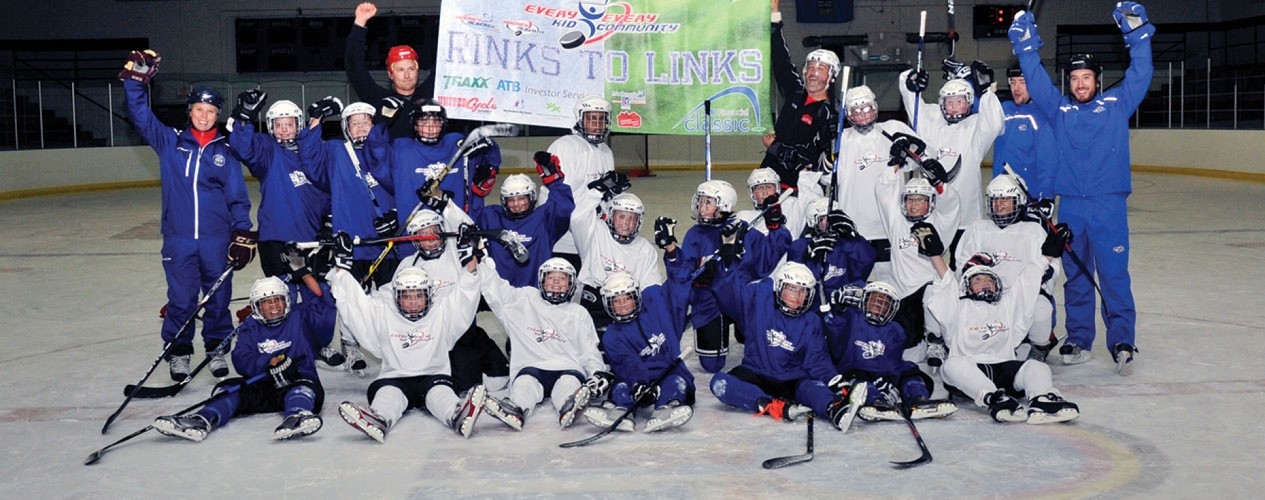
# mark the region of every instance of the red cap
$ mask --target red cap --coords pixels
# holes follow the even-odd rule
[[[398,45],[390,48],[386,63],[388,69],[391,68],[394,63],[404,60],[408,60],[419,61],[419,58],[415,50],[411,47],[407,45]]]

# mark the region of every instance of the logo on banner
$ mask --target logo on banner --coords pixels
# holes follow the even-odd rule
[[[638,113],[631,111],[621,111],[617,116],[617,126],[624,128],[630,128],[637,129],[641,128],[642,122],[642,118]]]
[[[538,35],[543,33],[543,29],[529,20],[506,20],[502,22],[505,27],[508,30],[516,37],[526,34],[533,35]]]
[[[486,13],[481,17],[467,14],[458,16],[454,19],[468,26],[491,30],[497,30],[496,26],[493,22],[493,17]]]
[[[708,99],[712,101],[711,132],[716,133],[751,132],[764,130],[761,119],[763,113],[753,88],[746,86],[734,86],[718,92]],[[704,132],[707,119],[703,103],[699,103],[682,117],[672,128],[685,130],[689,132]],[[725,96],[732,98],[722,100]]]

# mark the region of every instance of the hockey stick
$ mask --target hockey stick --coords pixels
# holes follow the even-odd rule
[[[1104,316],[1109,315],[1109,310],[1107,305],[1105,296],[1097,281],[1086,265],[1072,248],[1069,243],[1065,243],[1064,248],[1065,254],[1069,256],[1073,262],[1086,277],[1101,298],[1101,304]],[[1007,163],[1003,163],[1003,167],[1007,174],[1014,178],[1026,197],[1030,200],[1035,199],[1029,191],[1023,178],[1013,171],[1012,167]],[[1054,221],[1043,212],[1037,209],[1038,216],[1048,231],[1057,231]]]
[[[900,462],[892,461],[891,463],[900,468],[910,468],[932,462],[932,456],[930,452],[910,416],[910,410],[902,404],[898,395],[893,392],[886,393],[885,396],[889,403],[899,411],[902,417],[907,424],[921,451],[921,455],[917,458],[911,461]]]
[[[751,221],[747,223],[748,227],[752,226],[766,216],[773,206],[779,205],[789,198],[790,194],[797,190],[794,188],[787,188],[779,197],[777,201],[764,209]],[[704,267],[707,263],[720,257],[720,248],[700,261],[697,268],[693,271],[689,277],[689,281],[692,282],[702,275],[705,270]]]
[[[242,387],[253,384],[269,376],[268,370],[251,377],[240,384],[227,387],[222,391],[218,392],[203,400],[181,410],[173,415],[177,416],[184,415],[192,411],[212,402],[217,399],[239,391]],[[132,439],[153,429],[155,427],[151,424],[122,438],[90,454],[85,461],[83,465],[91,465],[97,462],[105,452],[116,446]],[[304,360],[307,356],[302,356],[296,359],[300,362]]]
[[[834,155],[834,163],[829,173],[831,180],[827,197],[828,202],[827,215],[834,211],[838,186],[838,164],[841,160],[845,116],[847,111],[844,100],[850,84],[850,76],[851,70],[850,66],[843,66],[840,90],[840,115],[838,119],[838,123]],[[819,311],[823,313],[828,312],[830,307],[825,292],[824,282],[828,264],[826,260],[829,253],[822,253],[819,264],[822,268],[822,279],[818,280],[818,291],[820,300]]]
[[[934,186],[938,194],[943,194],[944,190],[943,184],[950,183],[956,178],[962,167],[962,157],[959,155],[953,167],[946,170],[946,178],[941,185]],[[918,165],[923,177],[932,180],[930,176],[926,171],[921,169],[921,165],[925,158],[917,153],[911,145],[907,151],[910,158],[914,160]],[[895,138],[890,133],[883,131],[882,133],[885,137],[894,142]]]
[[[807,448],[804,454],[772,458],[764,461],[761,466],[765,469],[777,469],[811,461],[814,457],[814,414],[810,411],[807,415]]]
[[[228,278],[234,270],[235,263],[231,261],[225,270],[212,285],[208,291],[191,312],[189,317],[176,332],[175,338],[164,345],[162,353],[156,358],[143,376],[134,386],[137,388],[142,387],[158,366],[170,353],[180,336],[190,325],[196,315],[211,299],[221,286]],[[123,403],[107,419],[102,428],[102,434],[106,433],[113,422],[136,395],[136,390],[126,394]],[[190,335],[194,335],[191,330]]]
[[[129,385],[125,387],[124,395],[131,393],[135,399],[154,399],[172,397],[181,392],[185,386],[189,384],[211,360],[215,355],[223,355],[238,334],[242,324],[239,324],[215,349],[207,353],[205,357],[185,379],[172,385],[163,387],[150,387]]]
[[[640,407],[653,403],[653,401],[644,401],[649,398],[644,398],[636,401],[619,417],[608,427],[597,434],[588,438],[577,441],[559,444],[560,448],[567,448],[582,447],[592,443],[611,433],[618,427],[620,423],[628,418],[637,411]],[[680,363],[694,351],[693,347],[686,347],[655,380],[650,383],[650,386],[657,387],[673,372]]]
[[[711,141],[712,137],[711,128],[711,100],[709,99],[704,101],[705,119],[704,132],[705,130],[705,180],[709,182],[712,178],[712,152]]]
[[[529,252],[522,243],[515,236],[514,232],[503,229],[487,229],[489,230],[470,231],[468,234],[482,237],[496,241],[506,248],[512,255],[517,262],[521,264],[526,263],[530,256]],[[362,240],[357,237],[353,239],[353,244],[357,245],[364,244],[369,245],[398,243],[420,241],[430,241],[458,237],[462,234],[457,232],[441,232],[433,234],[418,234],[376,239]],[[309,250],[331,245],[331,242],[315,241],[311,242],[295,242],[290,244],[295,248],[301,250]]]
[[[924,10],[920,12],[920,22],[915,77],[923,71],[923,58],[925,46],[926,20],[927,12]],[[922,96],[922,91],[916,93],[914,104],[914,110],[912,122],[912,130],[917,132],[918,128],[918,121]]]
[[[950,55],[944,60],[956,63],[956,42],[958,38],[955,26],[955,9],[954,0],[947,0],[948,38],[950,46]],[[947,80],[953,77],[946,72],[944,78]]]

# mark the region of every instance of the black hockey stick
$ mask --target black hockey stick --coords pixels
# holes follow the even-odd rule
[[[930,452],[910,416],[910,410],[901,403],[898,396],[890,392],[887,396],[888,402],[894,406],[900,413],[904,420],[907,424],[921,451],[921,455],[917,458],[911,461],[900,462],[892,461],[891,463],[899,468],[910,468],[932,462],[932,456]]]
[[[962,158],[960,154],[952,168],[946,169],[946,179],[943,180],[943,184],[935,186],[935,188],[938,194],[943,194],[944,190],[943,185],[949,183],[955,180],[962,167]],[[921,165],[926,158],[918,153],[911,145],[908,150],[909,158],[914,160],[918,165],[923,177],[928,179],[928,181],[933,181],[925,169],[921,169]],[[883,130],[883,136],[894,142],[895,137]]]
[[[847,112],[845,98],[850,85],[850,76],[851,70],[850,66],[843,66],[839,98],[840,114],[838,118],[834,152],[834,162],[829,173],[831,177],[827,197],[827,217],[834,211],[838,186],[838,172],[839,164],[842,160],[842,144],[844,129],[844,123]],[[828,252],[821,255],[818,263],[822,269],[822,279],[818,280],[818,291],[821,304],[819,308],[820,312],[824,313],[829,311],[828,297],[826,295],[824,284],[826,274],[828,270]]]
[[[268,376],[269,372],[265,371],[248,379],[241,384],[228,387],[223,391],[217,392],[208,398],[183,409],[173,415],[177,416],[184,415],[209,403],[219,398],[238,391],[243,387],[257,382]],[[155,427],[151,424],[122,438],[90,454],[85,461],[83,465],[91,465],[97,462],[106,451],[116,446],[132,439],[153,429]],[[301,361],[306,357],[301,357],[297,359]]]
[[[172,385],[163,387],[150,387],[130,385],[126,386],[124,392],[125,396],[130,393],[134,398],[145,399],[154,399],[172,397],[181,392],[185,386],[189,384],[211,360],[214,356],[226,354],[227,349],[235,339],[241,326],[240,323],[215,349],[207,353],[205,357],[185,379]]]
[[[638,410],[642,406],[653,403],[653,401],[647,401],[643,398],[636,401],[619,417],[608,427],[597,434],[582,440],[560,444],[560,448],[567,448],[582,447],[592,443],[611,433],[618,427],[620,423],[628,418]],[[693,352],[693,347],[686,347],[650,385],[656,387],[660,385],[675,369],[681,362]]]
[[[811,461],[814,457],[814,414],[810,411],[807,415],[807,448],[804,454],[772,458],[764,461],[761,466],[765,469],[777,469]]]
[[[164,345],[162,353],[156,358],[143,376],[134,386],[137,388],[142,387],[158,366],[170,353],[180,335],[188,328],[196,315],[211,299],[221,286],[234,270],[235,263],[231,262],[198,303],[190,315],[176,332],[176,338]],[[107,419],[102,428],[101,434],[105,434],[112,423],[135,396],[135,391],[126,394],[123,403]]]
[[[471,231],[470,234],[496,241],[506,248],[512,255],[517,262],[521,264],[526,263],[530,256],[529,252],[522,243],[515,236],[514,232],[503,229],[489,229],[485,230]],[[440,232],[432,234],[419,234],[367,240],[361,240],[357,237],[353,240],[353,244],[371,244],[398,243],[418,241],[430,241],[449,238],[459,237],[462,233],[454,232]],[[296,242],[290,243],[294,248],[300,250],[309,250],[331,245],[329,241],[316,241],[312,242]]]

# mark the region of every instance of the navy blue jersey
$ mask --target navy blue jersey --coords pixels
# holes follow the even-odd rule
[[[370,239],[378,237],[373,220],[395,207],[393,197],[376,178],[383,169],[385,151],[367,146],[362,149],[352,149],[356,162],[352,158],[344,140],[321,141],[319,129],[302,128],[298,136],[299,153],[301,167],[311,181],[331,194],[331,211],[333,215],[333,231],[344,232],[352,236]],[[383,245],[356,245],[353,254],[355,259],[367,260],[376,259],[383,249]],[[386,129],[375,127],[369,135],[381,134],[385,137]]]
[[[315,186],[300,167],[298,153],[287,149],[266,133],[256,132],[251,122],[237,122],[230,138],[230,146],[246,166],[254,177],[260,181],[261,200],[257,215],[259,223],[259,239],[263,241],[312,241],[321,225],[323,216],[328,213],[330,200],[328,194]]]
[[[844,239],[837,242],[834,248],[826,257],[826,266],[817,260],[809,258],[807,254],[811,241],[810,237],[806,236],[793,241],[787,255],[787,260],[804,264],[811,270],[818,281],[823,283],[826,295],[849,283],[863,281],[870,275],[876,260],[876,252],[871,244],[863,238]],[[828,297],[816,297],[820,303]]]
[[[642,309],[633,321],[625,323],[611,322],[603,337],[603,344],[617,382],[630,384],[649,383],[661,374],[680,354],[680,345],[683,325],[678,319],[681,315],[677,311],[685,306],[680,300],[673,300],[668,289],[660,285],[652,285],[641,291]],[[674,373],[689,381],[694,379],[683,362],[675,368]]]
[[[267,371],[270,362],[275,356],[283,354],[299,363],[299,372],[302,377],[319,383],[315,360],[321,347],[330,344],[334,330],[328,327],[328,316],[335,308],[331,293],[326,290],[322,297],[307,295],[304,302],[294,305],[289,315],[278,325],[268,327],[252,316],[239,326],[238,338],[232,354],[233,365],[239,374],[248,378]]]
[[[846,374],[852,371],[860,371],[875,376],[891,377],[893,381],[908,369],[907,362],[903,360],[902,355],[905,349],[906,335],[902,326],[897,321],[890,321],[884,325],[876,326],[866,321],[862,309],[855,307],[849,307],[839,313],[828,313],[825,318],[826,339],[831,358],[837,371]]]
[[[565,182],[555,182],[547,186],[549,195],[546,201],[526,215],[516,219],[508,217],[502,205],[489,205],[474,213],[474,219],[480,228],[491,229],[505,229],[513,232],[515,237],[529,252],[527,263],[519,264],[504,246],[496,243],[488,244],[489,254],[495,262],[498,274],[514,287],[537,287],[537,272],[540,265],[553,256],[553,247],[568,230],[575,205],[571,189]]]

